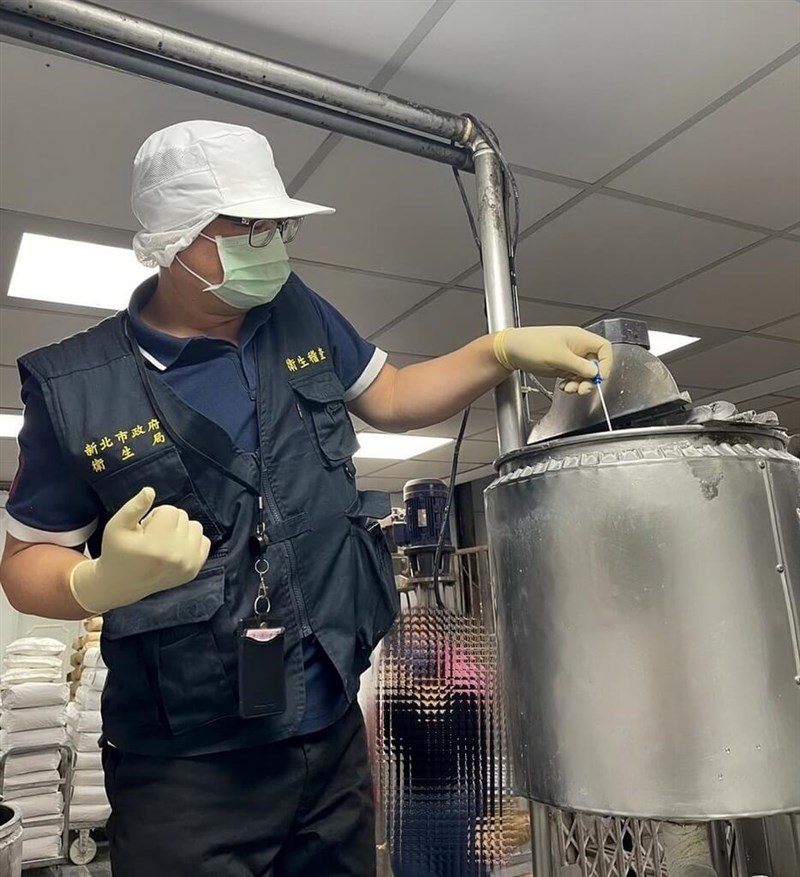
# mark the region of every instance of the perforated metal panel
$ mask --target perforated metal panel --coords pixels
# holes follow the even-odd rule
[[[581,877],[666,877],[663,853],[658,840],[658,823],[646,820],[595,817],[563,811],[554,811],[559,858],[561,865],[577,865]]]

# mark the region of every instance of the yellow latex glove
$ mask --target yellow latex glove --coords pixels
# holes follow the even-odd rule
[[[203,534],[202,524],[189,519],[185,511],[172,506],[161,506],[150,512],[156,496],[154,488],[146,487],[119,509],[107,524],[103,535],[101,555],[96,559],[79,562],[71,571],[69,585],[75,600],[91,614],[99,613],[135,602],[151,594],[179,586],[194,579],[206,561],[210,550],[210,541]]]
[[[588,394],[595,388],[592,379],[598,374],[594,360],[599,361],[602,379],[608,378],[613,364],[612,343],[601,337],[578,327],[553,326],[549,327],[525,327],[504,329],[494,335],[493,347],[496,358],[509,371],[517,369],[542,377],[562,378],[564,391],[570,393]]]

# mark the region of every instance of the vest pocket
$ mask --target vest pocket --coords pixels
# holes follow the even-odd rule
[[[368,662],[368,655],[391,627],[400,609],[400,598],[396,588],[391,555],[380,527],[376,522],[368,526],[369,520],[384,517],[390,512],[388,495],[374,491],[360,491],[356,501],[346,513],[351,520],[351,534],[355,568],[357,572],[356,601],[356,622],[358,643]]]
[[[209,507],[197,492],[177,449],[172,445],[165,449],[136,461],[116,472],[98,480],[92,486],[108,513],[112,515],[144,487],[153,487],[156,491],[156,506],[168,504],[185,510],[191,519],[196,520],[202,525],[206,536],[214,543],[220,541],[225,534]]]
[[[173,734],[179,734],[224,717],[235,715],[236,705],[233,687],[225,670],[218,645],[218,636],[226,634],[224,602],[225,576],[221,566],[205,570],[191,583],[151,595],[136,603],[110,611],[104,615],[103,638],[113,641],[140,642],[142,650],[151,651],[143,645],[149,641],[155,653],[156,686],[167,722]],[[114,679],[114,660],[110,664],[112,685],[126,686],[126,681]]]
[[[172,733],[179,734],[192,730],[216,720],[236,715],[236,705],[232,687],[228,679],[216,642],[211,623],[192,625],[193,630],[178,640],[166,643],[162,642],[159,650],[158,683],[165,714]]]
[[[297,397],[297,410],[305,425],[312,443],[319,452],[323,463],[328,468],[333,468],[349,460],[358,448],[358,443],[352,423],[344,401],[345,389],[333,371],[324,371],[290,379],[290,385]]]
[[[203,569],[195,581],[150,595],[132,604],[108,611],[104,615],[103,636],[111,640],[188,624],[207,621],[220,609],[224,602],[224,570],[220,567]]]

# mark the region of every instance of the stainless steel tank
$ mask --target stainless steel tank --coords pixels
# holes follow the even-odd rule
[[[657,426],[580,434],[589,422],[585,401],[576,400],[573,421],[561,402],[558,418],[563,433],[577,423],[579,434],[545,440],[512,453],[499,462],[499,476],[486,492],[487,521],[497,593],[500,640],[516,788],[529,798],[567,809],[668,819],[700,820],[800,811],[800,461],[786,451],[786,434],[778,429],[736,421]],[[619,411],[619,387],[608,381],[608,408]],[[626,377],[628,391],[636,384],[634,372]]]

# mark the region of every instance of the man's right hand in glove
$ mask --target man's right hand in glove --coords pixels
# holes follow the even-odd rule
[[[194,579],[207,560],[211,542],[205,537],[200,523],[190,520],[185,511],[171,506],[161,506],[151,511],[155,498],[155,491],[147,486],[130,500],[108,521],[103,535],[101,555],[97,559],[80,561],[71,571],[69,585],[74,599],[91,615],[133,603],[151,594],[177,587]]]

